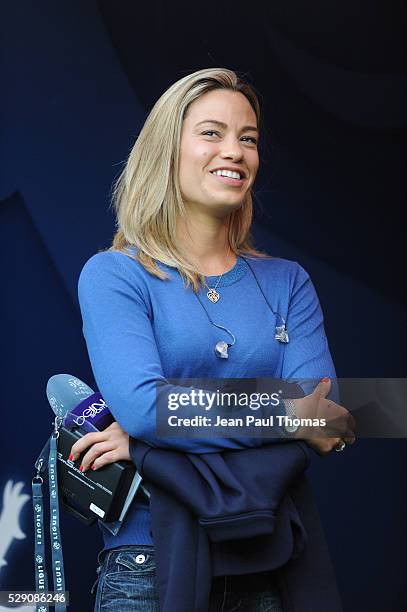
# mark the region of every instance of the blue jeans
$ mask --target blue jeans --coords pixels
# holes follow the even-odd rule
[[[135,611],[150,612],[159,612],[158,594],[155,581],[156,577],[153,546],[132,545],[115,548],[103,553],[98,570],[99,577],[97,583],[97,588],[94,612],[131,612]],[[257,590],[249,590],[239,589],[240,577],[232,577],[218,577],[214,579],[210,597],[209,612],[283,612],[281,601],[277,588],[270,579],[270,585]]]

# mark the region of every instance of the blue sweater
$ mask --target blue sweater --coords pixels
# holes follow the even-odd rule
[[[109,251],[96,254],[85,265],[79,278],[79,298],[83,321],[83,330],[96,382],[116,420],[131,436],[157,446],[195,453],[217,452],[226,449],[238,449],[259,446],[259,439],[187,439],[171,438],[159,439],[156,435],[156,382],[161,384],[161,392],[178,392],[183,389],[167,383],[169,378],[246,378],[267,377],[298,380],[319,379],[324,376],[336,377],[323,326],[323,317],[316,293],[308,274],[298,263],[279,258],[265,259],[251,258],[249,262],[273,310],[285,319],[290,340],[287,345],[274,340],[275,328],[282,320],[270,311],[248,265],[240,256],[234,267],[223,276],[218,286],[221,299],[215,304],[206,299],[206,290],[202,289],[199,296],[213,322],[230,329],[236,337],[236,344],[230,349],[228,359],[219,359],[214,352],[214,346],[218,340],[230,341],[228,334],[210,324],[204,311],[192,289],[186,289],[178,271],[159,263],[170,278],[164,281],[148,273],[139,262],[122,253]],[[118,535],[114,537],[104,529],[105,547],[133,544],[152,544],[148,505],[140,496],[133,505]],[[215,286],[217,277],[207,277],[207,285]],[[304,382],[304,393],[313,390]]]

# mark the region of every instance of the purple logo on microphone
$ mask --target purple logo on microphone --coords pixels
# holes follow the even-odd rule
[[[109,410],[105,401],[100,393],[94,393],[78,404],[72,411],[68,413],[65,419],[65,425],[67,428],[78,426],[86,429],[86,425],[90,424],[95,428],[101,431],[110,425],[114,420]]]

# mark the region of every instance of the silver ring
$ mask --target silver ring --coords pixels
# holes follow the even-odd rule
[[[346,443],[342,440],[341,439],[340,445],[334,448],[336,452],[341,452],[345,449],[346,445]]]

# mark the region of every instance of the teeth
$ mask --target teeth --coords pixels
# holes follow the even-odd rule
[[[240,173],[228,170],[221,169],[213,172],[213,174],[217,175],[218,176],[222,176],[236,179],[240,179]]]

